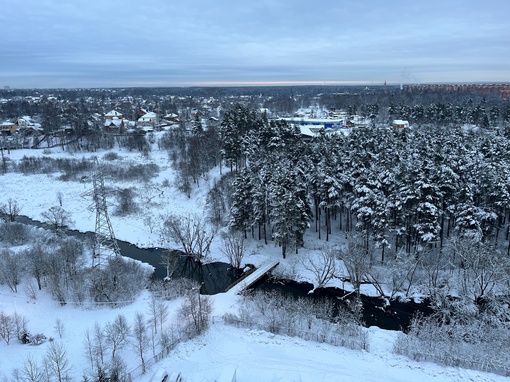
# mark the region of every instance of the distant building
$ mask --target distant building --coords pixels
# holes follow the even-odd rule
[[[103,130],[108,133],[123,133],[125,128],[125,124],[123,119],[119,119],[115,118],[116,119],[107,119],[104,124],[103,126]]]
[[[115,110],[113,110],[105,114],[105,120],[103,126],[103,131],[109,133],[124,133],[125,129],[128,128],[128,121],[123,118],[123,114]]]
[[[392,123],[392,128],[397,129],[402,129],[409,128],[409,122],[406,120],[394,120]]]
[[[17,129],[17,124],[9,121],[7,121],[0,124],[1,133],[4,135],[11,135],[15,133]]]
[[[146,126],[150,125],[153,126],[157,123],[158,119],[158,118],[157,114],[153,112],[149,112],[145,111],[145,113],[138,118],[137,123],[142,126]]]
[[[165,115],[162,120],[161,119],[159,123],[157,126],[158,130],[164,130],[170,127],[179,125],[179,119],[177,114],[170,113],[170,114]]]
[[[323,118],[282,118],[291,123],[301,126],[319,126],[325,129],[338,129],[344,127],[344,119],[342,118],[333,119]]]
[[[113,110],[104,115],[106,120],[119,119],[123,119],[123,114],[114,110]]]

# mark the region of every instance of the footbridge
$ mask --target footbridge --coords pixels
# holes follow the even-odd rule
[[[248,288],[255,283],[272,270],[279,265],[279,261],[270,260],[266,260],[257,268],[253,271],[249,273],[235,282],[227,288],[226,292],[230,293],[237,294]]]

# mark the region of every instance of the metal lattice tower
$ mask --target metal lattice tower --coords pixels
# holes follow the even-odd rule
[[[104,179],[101,173],[97,172],[92,176],[93,184],[93,189],[85,194],[88,196],[92,195],[93,199],[93,204],[88,208],[92,211],[96,211],[95,238],[93,251],[92,266],[95,267],[103,267],[106,263],[108,259],[114,256],[120,255],[120,249],[117,243],[108,213],[107,209],[106,194],[104,183]]]

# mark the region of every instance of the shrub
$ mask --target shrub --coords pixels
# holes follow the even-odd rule
[[[117,191],[117,205],[115,211],[116,215],[124,216],[132,214],[138,212],[140,208],[134,199],[134,192],[132,188],[125,188]]]
[[[108,161],[112,161],[120,159],[120,156],[115,152],[107,152],[103,157],[104,160]]]
[[[26,244],[30,239],[30,227],[24,224],[16,222],[7,222],[5,223],[0,223],[0,241],[8,244],[12,246],[16,246]]]
[[[137,261],[119,256],[115,256],[109,259],[105,267],[92,269],[92,274],[90,279],[93,280],[90,289],[90,294],[93,301],[98,302],[104,302],[116,304],[124,304],[134,299],[141,291],[147,287],[151,275],[154,271]]]

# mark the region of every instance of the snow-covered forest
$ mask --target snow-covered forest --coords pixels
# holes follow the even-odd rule
[[[92,94],[60,91],[59,96],[38,95],[38,103],[16,94],[2,101],[1,115],[12,118],[31,113],[33,130],[1,135],[0,255],[0,319],[1,355],[13,346],[40,346],[41,352],[20,351],[24,358],[0,363],[6,381],[121,380],[146,377],[155,363],[211,329],[212,318],[225,324],[283,334],[370,352],[372,341],[361,319],[359,298],[363,294],[381,297],[381,310],[393,300],[427,300],[434,313],[415,317],[407,332],[393,335],[389,351],[399,364],[404,358],[507,375],[510,369],[505,347],[509,340],[510,302],[510,104],[487,94],[414,93],[410,90],[386,89],[320,93],[305,87],[290,95],[282,88],[269,95],[267,89],[241,91],[189,90],[193,95],[130,94],[125,90]],[[173,277],[177,262],[174,248],[198,263],[219,259],[242,271],[247,264],[257,265],[269,257],[281,261],[273,276],[311,282],[315,288],[334,287],[345,289],[351,302],[340,312],[326,301],[309,304],[299,299],[270,294],[200,296],[200,285]],[[94,242],[66,236],[64,229],[93,230],[94,210],[89,210],[91,174],[100,172],[107,180],[108,209],[118,237],[142,246],[167,248],[161,260],[171,281],[151,280],[152,267],[121,257],[113,257],[100,267],[93,267]],[[370,121],[364,128],[321,129],[313,138],[303,136],[299,123],[280,118],[300,114],[325,118],[333,109],[346,117]],[[98,115],[90,118],[91,107],[103,113],[111,107],[134,117],[142,106],[167,116],[166,124],[121,122],[124,130],[108,131]],[[50,309],[53,322],[44,324],[35,319],[38,305]],[[411,129],[392,129],[389,122],[397,117],[411,121]],[[47,223],[44,229],[20,223],[20,214]],[[82,311],[84,318],[71,324],[62,317]],[[77,344],[72,345],[68,327],[76,329]],[[54,337],[30,327],[34,321]],[[84,370],[73,365],[73,360],[89,365]]]

